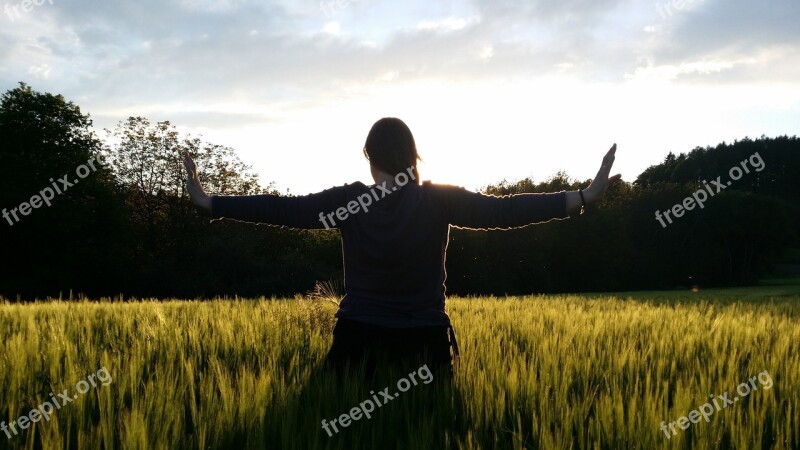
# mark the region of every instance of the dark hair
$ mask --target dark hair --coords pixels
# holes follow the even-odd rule
[[[393,176],[406,171],[409,167],[413,167],[413,172],[418,183],[419,177],[417,169],[417,161],[421,160],[418,154],[414,138],[408,126],[401,120],[397,118],[382,118],[373,125],[367,137],[363,151],[372,166]]]

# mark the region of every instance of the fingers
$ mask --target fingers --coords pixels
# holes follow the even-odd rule
[[[615,159],[615,154],[617,147],[616,143],[614,143],[605,156],[604,156],[602,165],[605,169],[606,167],[610,170],[611,165],[612,166]]]
[[[604,157],[601,166],[599,170],[595,179],[600,180],[607,180],[609,174],[615,158],[616,146],[615,142]]]

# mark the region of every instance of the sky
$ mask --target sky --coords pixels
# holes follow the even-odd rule
[[[130,116],[146,116],[151,122],[168,120],[182,131],[212,143],[229,146],[260,175],[261,182],[298,195],[357,181],[371,183],[369,167],[361,152],[370,126],[381,117],[399,117],[410,126],[422,158],[420,178],[477,189],[504,179],[514,181],[528,177],[539,183],[561,170],[582,181],[594,177],[609,146],[618,143],[615,169],[627,182],[668,155],[742,138],[800,134],[800,4],[797,0],[477,0],[465,1],[403,0],[284,0],[278,1],[186,0],[99,1],[81,0],[0,0],[0,89],[4,92],[24,81],[37,91],[63,95],[91,115],[99,134]]]

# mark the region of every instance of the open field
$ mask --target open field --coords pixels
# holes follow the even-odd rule
[[[74,399],[25,429],[0,433],[0,448],[83,449],[332,448],[421,449],[446,448],[482,449],[565,448],[628,449],[681,448],[800,449],[800,297],[794,288],[769,287],[693,293],[643,293],[620,297],[604,295],[449,299],[448,305],[463,356],[451,389],[436,382],[416,386],[330,437],[320,423],[343,415],[386,385],[369,386],[357,378],[339,382],[316,371],[331,343],[333,303],[304,299],[141,302],[45,302],[23,305],[0,303],[0,420],[11,423],[66,390]],[[721,406],[673,435],[660,429],[661,422],[674,422],[705,404],[713,393]],[[114,381],[87,385],[100,379],[101,367]],[[736,391],[745,382],[748,396]],[[726,391],[733,404],[723,404]]]

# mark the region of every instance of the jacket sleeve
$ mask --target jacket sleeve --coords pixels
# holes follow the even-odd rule
[[[324,229],[337,227],[322,219],[326,215],[346,203],[345,186],[339,186],[316,193],[303,196],[287,197],[268,194],[262,195],[240,196],[211,196],[212,203],[211,212],[212,219],[226,218],[249,222],[303,229]]]
[[[569,217],[566,210],[566,192],[536,194],[530,193],[501,196],[488,195],[472,192],[460,187],[441,185],[435,187],[448,222],[454,226],[473,229],[507,229],[521,227],[532,224],[545,222],[555,219],[564,219]]]

